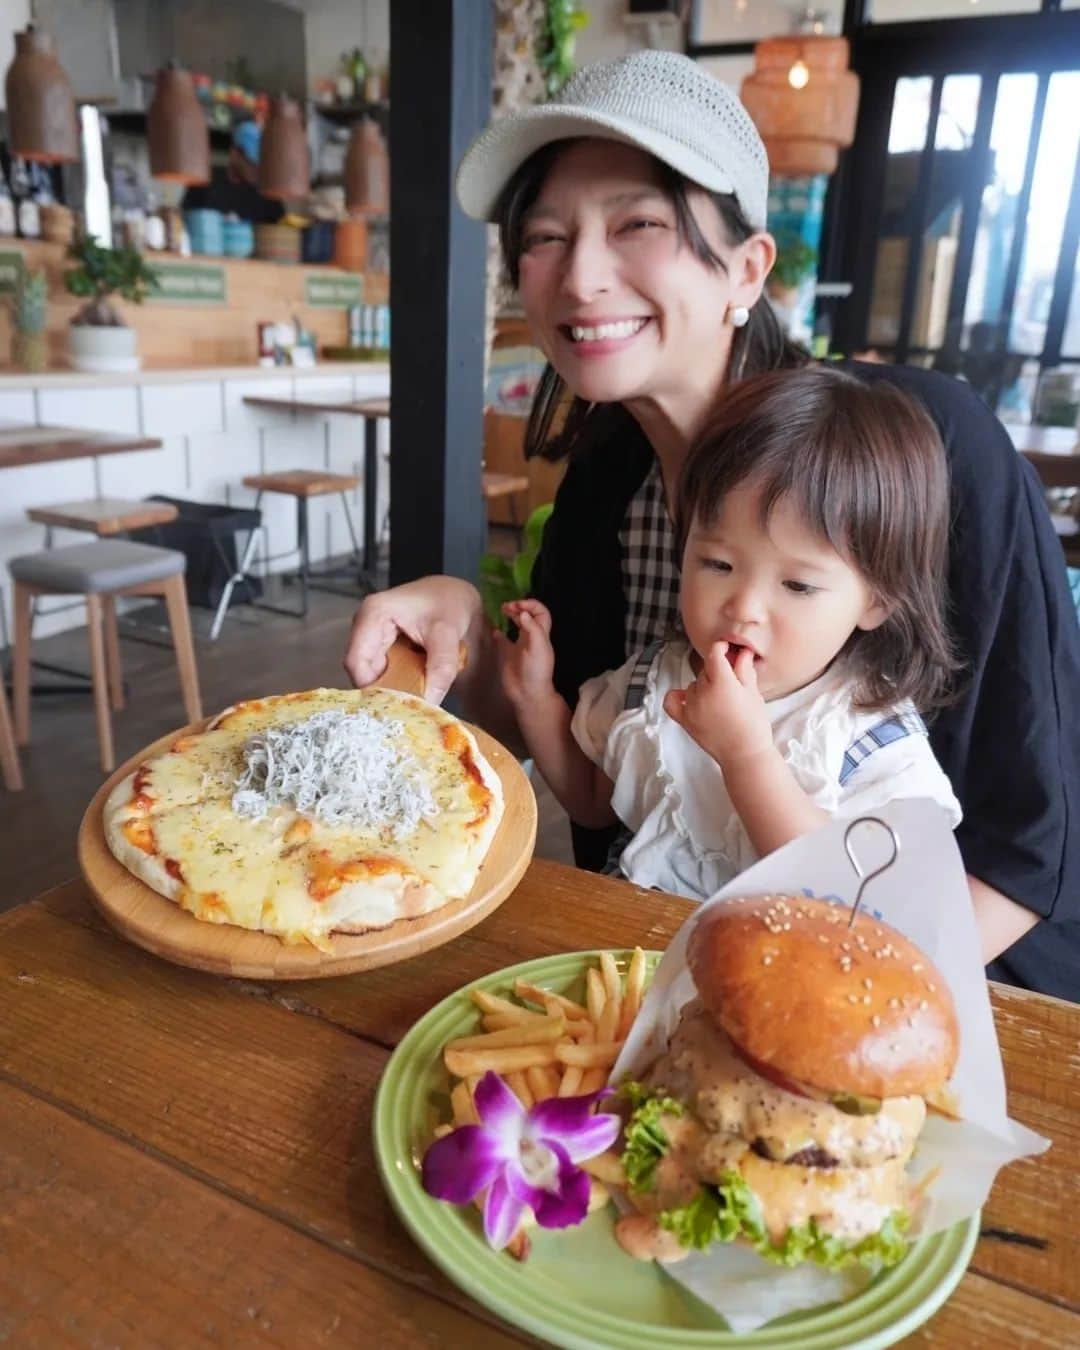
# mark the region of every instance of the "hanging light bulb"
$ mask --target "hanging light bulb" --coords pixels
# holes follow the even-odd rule
[[[793,63],[788,72],[788,83],[794,89],[799,90],[806,87],[810,78],[809,68],[801,58]]]

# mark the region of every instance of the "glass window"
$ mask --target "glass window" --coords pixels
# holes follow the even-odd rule
[[[1009,345],[1015,352],[1038,355],[1043,347],[1053,286],[1080,137],[1080,70],[1057,72],[1051,75],[1026,224],[1026,231],[1018,285],[1011,318]]]
[[[1080,265],[1074,273],[1072,290],[1069,305],[1067,321],[1061,348],[1063,357],[1080,359]]]
[[[965,306],[964,323],[966,334],[974,324],[999,322],[1007,267],[1015,234],[1017,201],[1023,180],[1038,78],[1032,73],[1014,73],[1001,76],[998,85],[990,138],[990,160],[986,185],[983,190]]]
[[[951,18],[977,18],[995,15],[1039,12],[1042,0],[870,0],[868,7],[868,19],[875,23],[907,22]]]
[[[919,159],[927,137],[932,81],[929,77],[905,78],[897,80],[891,117],[880,233],[877,248],[867,337],[874,346],[892,347],[899,338],[902,301],[909,249],[909,229],[916,196]]]

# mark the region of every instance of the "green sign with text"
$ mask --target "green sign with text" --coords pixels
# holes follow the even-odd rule
[[[363,276],[348,274],[334,276],[308,275],[305,279],[305,303],[311,307],[344,308],[363,303]]]
[[[227,284],[225,270],[222,266],[218,266],[189,263],[152,263],[160,284],[148,297],[151,301],[207,305],[224,305],[227,301]]]
[[[24,265],[22,253],[15,251],[2,251],[0,255],[0,295],[13,293],[20,273]]]

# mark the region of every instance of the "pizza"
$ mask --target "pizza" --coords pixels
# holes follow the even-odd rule
[[[120,863],[148,886],[202,920],[273,933],[287,943],[307,942],[327,951],[331,932],[358,933],[420,916],[470,894],[503,812],[501,783],[467,726],[449,713],[411,694],[371,687],[363,690],[321,689],[239,703],[217,716],[202,731],[181,735],[162,753],[145,761],[115,786],[104,806],[104,829],[109,848]]]

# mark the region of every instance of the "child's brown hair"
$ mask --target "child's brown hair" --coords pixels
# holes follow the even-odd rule
[[[763,525],[782,497],[859,572],[890,613],[878,629],[854,632],[844,650],[855,681],[855,705],[865,709],[885,708],[906,698],[925,711],[949,701],[951,681],[959,667],[945,624],[949,507],[948,463],[937,429],[923,407],[883,379],[868,384],[836,368],[814,364],[799,370],[773,371],[734,383],[693,447],[680,479],[676,515],[680,557],[693,521],[708,524],[717,516],[723,497],[741,483],[752,483],[759,491]]]

